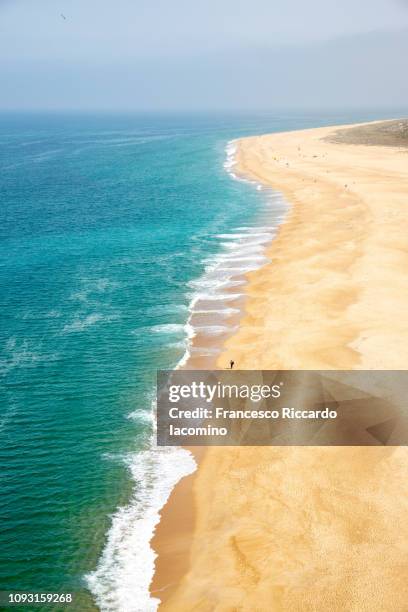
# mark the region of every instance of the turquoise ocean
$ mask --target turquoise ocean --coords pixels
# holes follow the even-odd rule
[[[191,309],[200,291],[215,299],[217,262],[230,261],[243,246],[241,273],[263,263],[259,250],[272,233],[264,225],[274,206],[283,211],[277,195],[231,177],[235,138],[247,135],[382,118],[393,113],[354,113],[219,115],[0,114],[0,289],[1,311],[0,346],[0,590],[25,590],[76,593],[74,605],[66,609],[84,612],[95,610],[134,612],[155,610],[157,603],[147,594],[155,557],[148,544],[160,509],[178,478],[194,469],[194,462],[185,450],[154,448],[152,411],[156,369],[175,367],[188,353]]]

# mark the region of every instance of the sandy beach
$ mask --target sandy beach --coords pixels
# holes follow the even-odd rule
[[[165,507],[152,544],[158,555],[151,593],[162,600],[161,611],[259,611],[347,611],[406,612],[408,599],[408,460],[407,448],[389,447],[304,447],[209,448],[200,455],[198,471],[178,484]],[[227,340],[216,366],[223,367],[233,358],[237,369],[407,369],[408,359],[408,144],[406,123],[396,122],[353,126],[340,126],[246,138],[238,142],[236,172],[282,192],[291,209],[266,253],[271,262],[248,275],[244,313],[236,333]]]

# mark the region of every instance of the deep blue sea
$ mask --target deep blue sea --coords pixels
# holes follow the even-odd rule
[[[180,475],[193,469],[192,459],[182,450],[151,450],[153,392],[157,368],[174,368],[188,348],[187,323],[196,280],[204,276],[207,266],[241,230],[255,227],[269,196],[248,183],[233,180],[224,167],[228,141],[246,135],[386,117],[386,113],[359,113],[350,114],[200,115],[60,115],[54,114],[0,115],[0,293],[1,305],[0,354],[0,446],[1,478],[0,589],[76,592],[75,604],[67,609],[83,612],[97,609],[121,612],[155,610],[147,591],[154,559],[148,543],[160,507]]]

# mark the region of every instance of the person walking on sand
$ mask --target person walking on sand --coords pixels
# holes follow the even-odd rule
[[[230,360],[230,368],[232,371],[235,362],[232,360]]]

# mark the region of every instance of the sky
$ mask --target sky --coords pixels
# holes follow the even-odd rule
[[[0,109],[197,110],[248,110],[281,108],[408,107],[408,80],[404,78],[408,53],[408,0],[217,0],[0,0]]]

